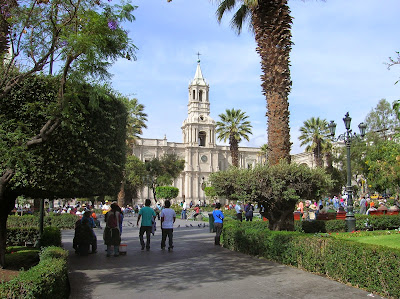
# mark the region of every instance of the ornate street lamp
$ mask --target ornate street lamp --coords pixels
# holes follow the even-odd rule
[[[365,136],[366,126],[363,122],[358,125],[360,132],[359,136],[355,133],[352,133],[352,130],[350,129],[351,121],[348,111],[343,119],[345,125],[346,131],[345,133],[341,134],[336,138],[334,137],[335,135],[336,124],[332,120],[328,126],[330,131],[331,138],[335,141],[343,140],[345,143],[347,151],[347,182],[346,191],[348,195],[347,204],[346,223],[347,227],[347,231],[350,232],[354,231],[356,227],[356,221],[353,210],[353,192],[351,182],[351,163],[350,154],[351,144],[352,140],[357,138]]]

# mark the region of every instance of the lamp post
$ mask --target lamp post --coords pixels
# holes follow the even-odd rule
[[[350,232],[354,231],[356,227],[356,221],[353,210],[353,191],[351,183],[351,162],[350,155],[351,143],[353,139],[359,138],[357,134],[352,132],[350,128],[351,120],[348,111],[343,119],[345,125],[346,131],[345,133],[341,134],[335,139],[335,134],[336,124],[332,120],[328,126],[330,131],[331,138],[336,141],[343,140],[346,146],[347,162],[347,182],[346,191],[348,196],[347,201],[347,208],[346,219],[347,231]],[[365,137],[366,126],[364,123],[360,123],[358,127],[359,127],[361,137]]]

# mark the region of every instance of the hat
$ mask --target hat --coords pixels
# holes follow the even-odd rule
[[[311,206],[310,204],[310,209],[316,210],[317,209],[316,205],[312,204]]]
[[[86,204],[82,204],[82,207],[86,207]]]

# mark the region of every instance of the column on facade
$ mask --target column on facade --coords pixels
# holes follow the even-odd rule
[[[191,173],[187,173],[185,177],[185,199],[191,199],[192,197],[192,175]]]

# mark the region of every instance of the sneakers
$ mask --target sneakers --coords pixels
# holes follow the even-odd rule
[[[142,252],[145,248],[143,245],[141,248]]]
[[[165,250],[165,247],[161,247],[161,250]]]
[[[172,247],[168,247],[168,251],[173,251],[173,245]]]

